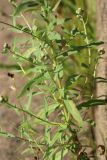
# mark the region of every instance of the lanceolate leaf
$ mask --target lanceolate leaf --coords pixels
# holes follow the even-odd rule
[[[97,83],[101,83],[99,82],[103,83],[107,83],[107,78],[100,77],[96,77],[95,79]]]
[[[72,116],[76,122],[77,122],[80,127],[82,127],[84,122],[83,121],[79,111],[78,110],[75,104],[72,100],[64,100],[65,105],[68,111]]]
[[[4,131],[0,131],[0,136],[3,136],[9,138],[13,138],[16,137],[12,134]]]
[[[51,146],[55,144],[55,142],[61,139],[62,134],[60,130],[52,137],[52,139],[50,144]]]
[[[61,160],[61,155],[62,151],[57,151],[59,152],[55,153],[52,159],[53,160]],[[67,154],[68,150],[66,148],[63,152],[63,157]]]
[[[26,11],[32,8],[33,8],[39,4],[37,1],[32,0],[30,1],[24,2],[18,5],[18,6],[15,11],[14,16],[18,16],[22,11]]]
[[[38,114],[38,116],[39,116],[45,119],[46,117],[46,115],[50,115],[52,113],[59,107],[59,103],[54,103],[56,104],[48,105],[48,109],[47,114],[44,108],[42,108]],[[36,124],[37,122],[41,122],[39,120],[35,119]]]
[[[39,74],[41,75],[35,77],[32,79],[25,85],[20,94],[19,97],[23,96],[32,86],[35,82],[36,84],[41,82],[43,79],[43,74]]]
[[[82,76],[78,74],[72,74],[74,75],[70,75],[67,80],[66,83],[66,89],[68,87],[75,82]]]
[[[99,105],[103,105],[107,104],[107,99],[93,99],[82,103],[77,106],[79,110],[83,108],[85,108],[94,107]]]
[[[78,53],[79,50],[80,51],[84,49],[90,48],[91,47],[101,45],[105,43],[101,41],[98,42],[93,42],[85,45],[77,46],[70,46],[70,49],[66,50],[61,53],[61,55],[68,56],[69,54],[67,53],[71,52],[75,53],[73,54]],[[75,52],[73,51],[77,51],[77,52]]]

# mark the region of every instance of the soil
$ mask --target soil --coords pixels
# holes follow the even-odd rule
[[[7,131],[11,133],[12,132],[16,133],[16,126],[19,122],[19,117],[12,111],[8,109],[3,106],[0,105],[0,126],[2,129]],[[15,151],[19,148],[18,147],[17,143],[15,140],[11,140],[3,137],[0,137],[0,160],[17,160],[18,154],[19,153]],[[1,67],[0,69],[0,95],[9,95],[13,100],[14,102],[14,91],[11,90],[10,87],[12,84],[12,82],[10,78],[8,78],[7,73],[7,71],[4,71]],[[3,56],[2,57],[1,52],[3,48],[3,45],[5,42],[11,44],[13,36],[13,34],[8,30],[6,26],[0,24],[0,64],[4,63],[5,64],[6,64],[8,60],[7,56]],[[11,7],[8,1],[6,0],[0,0],[0,21],[9,22],[10,22],[10,18],[9,15],[11,12]]]

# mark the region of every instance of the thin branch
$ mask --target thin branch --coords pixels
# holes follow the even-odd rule
[[[39,38],[36,36],[32,33],[26,30],[21,30],[20,28],[6,22],[2,21],[0,21],[0,23],[11,27],[20,31],[24,31],[23,32],[28,34],[34,37]]]
[[[11,104],[7,101],[4,102],[6,105],[8,105],[9,108],[17,109],[18,110],[24,112],[32,117],[34,117],[39,120],[50,125],[56,126],[60,126],[61,124],[62,123],[52,122],[48,121],[41,118],[37,116],[31,112],[29,112],[29,111],[22,108],[20,108],[16,106]],[[3,103],[3,102],[2,102],[2,103]]]

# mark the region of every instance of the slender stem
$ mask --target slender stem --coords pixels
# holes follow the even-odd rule
[[[83,25],[86,38],[86,42],[88,46],[89,44],[89,40],[87,35],[86,22],[85,24],[83,17],[82,20]],[[91,51],[89,47],[88,49],[89,61],[88,62],[90,66],[91,63]]]
[[[80,20],[82,21],[85,34],[86,38],[85,37],[86,43],[88,46],[89,44],[89,40],[87,34],[86,23],[85,23],[83,18]],[[88,63],[90,66],[91,62],[91,51],[89,47],[88,49]],[[88,77],[86,77],[85,82],[86,84],[88,80]]]
[[[3,21],[0,21],[0,23],[11,27],[18,30],[28,34],[34,37],[39,38],[36,36],[32,33],[26,30],[22,30],[18,27],[8,23]]]
[[[30,140],[22,137],[16,136],[12,134],[1,130],[0,133],[0,134],[5,136],[9,138],[14,138],[18,140],[21,140],[26,142],[33,143],[39,146],[39,145],[44,146],[46,146],[46,144],[40,143],[39,144],[34,140]],[[72,145],[72,143],[66,142],[65,143],[61,144],[63,143],[56,143],[56,145],[51,146],[53,147],[58,147],[58,146],[62,147]],[[82,145],[82,147],[92,147],[87,145],[86,145]]]
[[[66,122],[68,122],[68,113],[66,107],[64,103],[64,101],[62,97],[60,97],[61,101],[62,106],[63,104],[63,111]],[[61,81],[61,77],[60,79],[59,74],[56,81],[57,86],[58,84],[58,89],[63,89],[62,82]],[[53,61],[53,65],[55,68],[58,64],[57,60],[56,59],[55,57]],[[58,102],[58,98],[54,96],[55,97],[54,100],[55,98]],[[55,54],[53,50],[54,56]]]
[[[7,23],[3,21],[0,21],[0,23],[8,26],[18,30],[25,33],[30,35],[34,38],[36,38],[42,42],[46,42],[44,43],[49,45],[51,49],[53,49],[52,45],[46,41],[46,40],[41,37],[39,37],[35,35],[34,35],[32,31],[28,31],[23,29],[23,30],[18,27],[11,24]]]
[[[17,136],[14,135],[4,131],[0,131],[0,134],[9,138],[13,138],[17,140],[19,140],[30,143],[31,144],[36,144],[39,149],[40,149],[42,153],[44,153],[40,146],[42,146],[44,145],[39,143],[39,144],[34,140],[30,140],[32,139],[28,140],[28,139]],[[34,148],[33,147],[33,149],[34,149]]]
[[[21,14],[22,17],[30,30],[32,30],[30,26],[30,25],[27,20],[23,14]]]
[[[86,48],[89,49],[93,46],[97,45],[101,45],[105,43],[101,41],[100,41],[98,42],[87,43],[86,45],[76,46],[71,46],[71,48],[67,50],[63,51],[60,53],[59,52],[59,57],[61,55],[68,56],[68,52],[72,51],[71,52],[77,51],[78,53],[78,51],[86,49]]]
[[[27,61],[33,65],[37,66],[35,65],[37,64],[35,64],[28,59],[29,58],[24,57],[21,55],[16,53],[11,50],[10,51],[11,53],[16,56],[25,60],[26,61]]]
[[[55,11],[58,7],[61,2],[61,0],[57,1],[57,2],[54,7],[52,11]]]
[[[25,113],[31,116],[32,117],[34,117],[39,120],[50,125],[56,126],[60,126],[61,124],[62,123],[50,122],[41,118],[37,116],[31,112],[29,112],[29,111],[22,108],[16,107],[18,106],[13,105],[6,101],[7,102],[3,102],[7,105],[8,105],[8,107],[16,109]]]

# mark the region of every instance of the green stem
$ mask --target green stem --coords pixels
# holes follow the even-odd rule
[[[30,25],[27,20],[23,14],[21,14],[22,17],[30,30],[32,30],[30,26]]]
[[[18,27],[11,24],[7,23],[3,21],[0,21],[0,23],[8,26],[18,30],[22,32],[32,36],[33,38],[37,38],[39,40],[43,42],[45,42],[45,44],[47,44],[47,42],[50,47],[51,49],[52,47],[52,45],[45,40],[44,38],[44,41],[42,37],[37,37],[39,36],[34,35],[32,31],[23,30]]]
[[[82,20],[83,25],[86,38],[86,44],[89,45],[89,40],[87,35],[86,22],[85,24],[83,17]],[[89,61],[88,62],[90,66],[91,63],[91,51],[89,47],[88,49]]]
[[[34,117],[39,120],[50,125],[56,126],[60,126],[61,124],[62,123],[50,122],[41,118],[37,116],[31,112],[29,112],[29,111],[22,108],[16,107],[18,106],[13,105],[8,102],[4,102],[7,106],[8,104],[8,107],[15,109],[16,109],[25,113],[31,116],[32,117]]]
[[[89,45],[89,40],[87,34],[86,23],[85,23],[83,18],[80,20],[82,21],[85,34],[86,38],[86,44]],[[90,67],[91,61],[91,51],[89,47],[88,50],[88,63]],[[88,80],[88,77],[86,77],[85,82],[86,84]]]
[[[61,2],[61,0],[57,1],[57,2],[52,10],[54,12],[58,7]]]
[[[68,113],[65,104],[64,104],[64,101],[62,97],[60,97],[61,103],[63,105],[63,113],[64,113],[64,117],[65,117],[66,122],[68,122]],[[58,89],[62,89],[63,88],[63,85],[62,85],[61,78],[59,77],[59,74],[55,84],[56,83],[58,85]],[[54,56],[53,65],[55,67],[58,65],[58,63],[55,57]],[[57,101],[58,101],[58,98],[54,96],[54,99]],[[54,53],[54,52],[53,52]],[[55,55],[55,54],[54,55]]]
[[[20,28],[6,22],[2,21],[0,21],[0,23],[8,26],[18,30],[28,34],[34,37],[39,38],[36,36],[32,33],[26,30],[21,30]]]
[[[14,52],[10,50],[11,53],[16,56],[23,59],[23,60],[27,61],[33,65],[36,66],[36,64],[35,64],[28,59],[29,58],[24,57],[21,55]]]
[[[37,146],[41,151],[43,154],[43,151],[40,146],[43,146],[43,144],[39,144],[34,140],[30,140],[32,139],[28,140],[28,139],[17,136],[14,135],[4,131],[0,131],[0,135],[10,138],[15,138],[13,139],[18,140],[30,143],[31,144],[36,144]]]

